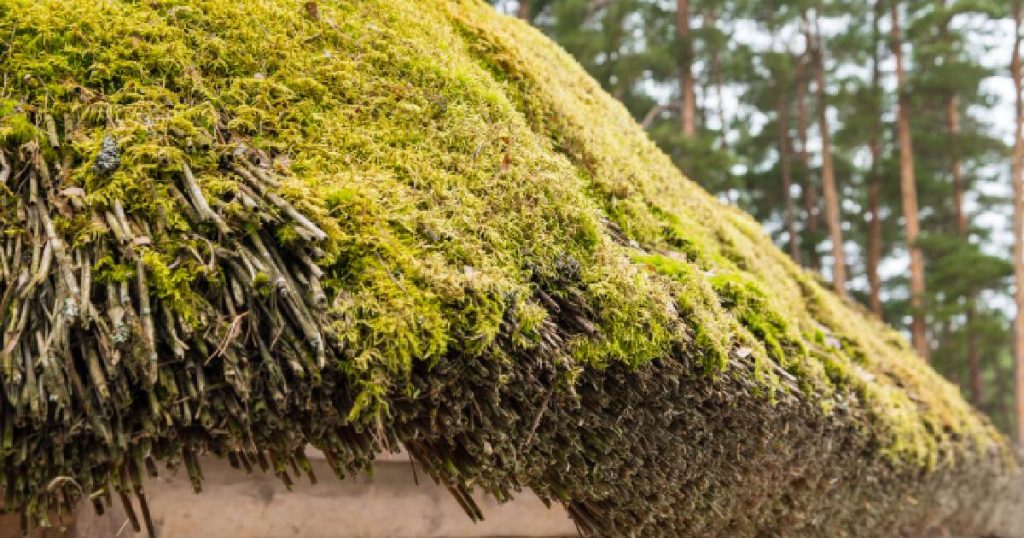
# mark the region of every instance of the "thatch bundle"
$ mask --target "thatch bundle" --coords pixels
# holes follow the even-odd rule
[[[309,471],[302,451],[309,443],[323,451],[340,477],[367,468],[375,453],[405,447],[421,467],[449,488],[471,517],[483,517],[467,492],[476,487],[506,499],[525,487],[566,506],[584,533],[608,535],[879,535],[943,524],[963,532],[1014,532],[1020,489],[1008,443],[886,327],[830,294],[778,251],[748,217],[715,201],[679,174],[622,109],[553,44],[475,0],[377,0],[300,2],[287,0],[95,1],[0,0],[0,376],[4,507],[22,513],[27,526],[55,524],[80,501],[124,503],[136,528],[150,526],[143,477],[181,466],[200,490],[198,454],[213,453],[248,471],[274,472],[288,484]]]

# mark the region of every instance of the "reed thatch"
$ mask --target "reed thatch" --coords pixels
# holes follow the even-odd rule
[[[405,447],[425,472],[446,485],[471,517],[484,517],[466,492],[479,487],[505,500],[525,488],[566,506],[584,534],[685,536],[879,536],[943,525],[962,533],[1021,533],[1021,483],[1009,444],[891,330],[853,304],[841,301],[774,247],[754,220],[716,201],[680,174],[625,112],[561,50],[526,25],[499,15],[479,0],[107,0],[0,0],[0,375],[4,506],[32,525],[54,525],[80,501],[125,503],[135,528],[150,526],[143,477],[182,467],[199,491],[203,480],[196,455],[213,453],[244,469],[277,473],[287,484],[308,472],[304,446],[321,448],[340,477],[365,470],[375,454]]]

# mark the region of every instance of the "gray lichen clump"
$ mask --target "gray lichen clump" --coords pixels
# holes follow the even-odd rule
[[[476,0],[59,2],[0,0],[0,258],[0,451],[5,509],[21,512],[27,525],[54,525],[85,499],[101,511],[112,502],[123,502],[135,527],[151,526],[143,478],[178,467],[201,489],[200,454],[214,454],[247,471],[274,472],[288,484],[311,469],[302,452],[310,443],[323,451],[339,477],[366,470],[375,454],[403,447],[475,517],[484,517],[468,493],[478,487],[504,500],[527,488],[566,507],[584,533],[600,535],[887,535],[941,524],[962,533],[1011,533],[1020,528],[1018,464],[1006,441],[892,331],[828,292],[775,248],[751,218],[718,203],[679,173],[619,106],[550,41]]]
[[[100,151],[97,156],[93,165],[94,172],[99,175],[107,175],[113,173],[120,165],[120,150],[116,142],[112,136],[108,135],[102,140]]]

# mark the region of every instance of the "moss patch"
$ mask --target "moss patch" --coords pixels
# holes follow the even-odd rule
[[[890,330],[832,295],[779,252],[752,219],[716,201],[679,173],[619,106],[566,55],[536,32],[474,0],[318,2],[315,16],[298,1],[215,0],[128,2],[0,0],[0,151],[11,170],[0,190],[0,291],[3,334],[4,487],[10,505],[44,521],[51,505],[67,508],[79,495],[142,494],[142,472],[160,462],[183,466],[198,489],[201,481],[195,454],[209,450],[247,468],[273,469],[287,481],[306,466],[300,449],[309,442],[324,450],[339,475],[365,468],[374,453],[400,442],[419,449],[414,455],[433,470],[459,495],[479,479],[503,499],[522,483],[565,501],[602,492],[562,480],[554,468],[586,469],[597,478],[601,459],[672,444],[678,415],[748,406],[763,414],[775,403],[803,421],[847,420],[858,431],[854,443],[900,469],[931,469],[1007,447],[1004,440]],[[596,421],[637,412],[655,437],[636,440],[618,425],[570,440],[540,431],[546,413],[565,413],[570,405],[588,406]],[[573,514],[588,530],[612,529],[640,512],[672,512],[652,501],[624,500],[621,513],[577,506]],[[701,391],[697,408],[671,379],[684,375]],[[665,402],[623,396],[620,381],[647,396],[663,389]],[[63,476],[73,477],[77,487],[42,487]],[[644,485],[652,496],[670,480],[663,476]]]

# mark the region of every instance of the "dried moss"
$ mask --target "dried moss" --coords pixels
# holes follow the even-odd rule
[[[772,526],[813,533],[818,523],[784,523],[785,512],[824,508],[813,494],[766,495],[763,511],[740,524],[717,512],[745,499],[740,476],[782,485],[783,467],[819,464],[813,475],[860,500],[880,492],[840,466],[870,467],[881,482],[926,471],[927,480],[908,481],[907,492],[960,475],[962,463],[1006,452],[1006,441],[892,332],[828,292],[779,252],[752,219],[715,201],[677,171],[633,122],[568,56],[531,29],[471,0],[319,2],[317,18],[293,1],[0,2],[0,150],[13,171],[0,186],[0,291],[19,289],[18,300],[3,305],[4,347],[32,360],[5,354],[3,413],[6,505],[39,520],[82,496],[136,495],[144,508],[141,474],[159,462],[184,466],[198,489],[201,482],[194,455],[206,451],[278,473],[287,483],[306,466],[300,450],[308,442],[324,450],[339,475],[366,467],[374,453],[402,444],[477,517],[466,490],[476,484],[505,499],[521,486],[567,504],[584,531],[611,534],[624,531],[755,534]],[[54,263],[27,289],[19,268],[39,268],[29,244],[56,249],[67,244],[70,263]],[[51,312],[57,298],[81,312],[18,328],[18,311]],[[875,530],[921,521],[923,511],[907,509],[879,517]],[[819,430],[843,442],[800,453]],[[57,238],[44,233],[33,203],[52,216]],[[995,477],[1012,466],[1001,460],[978,467]],[[749,462],[730,464],[729,447],[748,450]],[[34,179],[46,173],[43,201],[33,202]],[[58,475],[75,479],[46,489]]]

